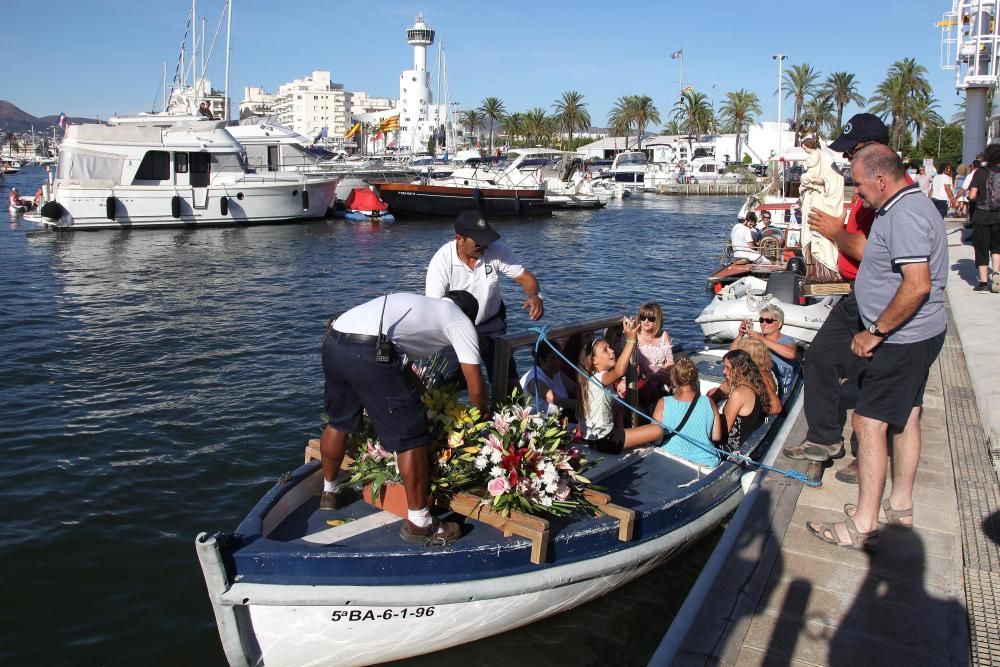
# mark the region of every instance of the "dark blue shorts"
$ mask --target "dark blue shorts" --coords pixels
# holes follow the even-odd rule
[[[872,358],[866,361],[859,380],[861,390],[855,409],[856,414],[900,427],[905,425],[913,408],[921,406],[930,368],[942,349],[946,331],[933,337],[916,343],[896,344],[884,343],[877,347]]]
[[[325,378],[325,406],[330,426],[342,432],[357,433],[362,427],[362,410],[366,411],[384,448],[393,452],[400,452],[429,444],[425,410],[421,400],[420,388],[409,380],[397,361],[391,364],[378,364],[375,360],[375,345],[344,340],[333,330],[324,338],[322,358]]]

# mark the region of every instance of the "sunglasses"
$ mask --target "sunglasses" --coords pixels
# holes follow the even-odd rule
[[[760,317],[758,320],[759,323],[764,324],[764,323],[771,324],[776,323],[778,320],[771,318]]]
[[[654,315],[640,314],[638,318],[641,321],[645,321],[654,322],[656,321],[656,317]]]
[[[867,146],[878,142],[872,141],[865,142],[860,142],[851,149],[843,153],[844,157],[850,160],[862,149]]]
[[[770,220],[771,218],[771,216],[769,215],[765,215],[761,217],[763,218],[761,219],[766,220]]]

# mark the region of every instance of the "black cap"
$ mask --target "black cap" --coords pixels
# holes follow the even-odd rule
[[[443,298],[450,300],[474,323],[476,319],[479,311],[479,305],[478,301],[469,291],[460,290],[447,291]]]
[[[475,211],[464,211],[456,218],[455,225],[455,233],[465,237],[471,238],[478,244],[484,247],[499,239],[500,235],[494,230],[480,213]]]
[[[877,142],[887,144],[889,139],[889,131],[886,125],[876,115],[868,113],[860,113],[851,117],[844,127],[841,135],[827,147],[831,150],[837,152],[848,152],[863,142]]]

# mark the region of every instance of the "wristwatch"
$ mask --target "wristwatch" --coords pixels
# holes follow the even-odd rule
[[[535,297],[539,297],[537,298],[541,301],[545,300],[540,292],[534,292],[530,294],[529,294],[528,298]]]
[[[870,334],[879,338],[883,338],[887,336],[887,332],[884,332],[879,329],[877,323],[873,323],[868,326],[867,330]]]

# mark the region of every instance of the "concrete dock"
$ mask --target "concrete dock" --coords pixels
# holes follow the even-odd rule
[[[949,219],[949,329],[944,348],[930,373],[922,418],[923,447],[914,495],[914,530],[883,528],[877,553],[867,554],[822,543],[806,531],[805,522],[843,520],[843,504],[857,502],[857,486],[835,480],[834,471],[850,462],[850,455],[826,470],[822,487],[814,488],[775,474],[767,475],[734,518],[723,539],[650,664],[701,665],[979,665],[1000,664],[1000,488],[995,466],[1000,457],[1000,294],[972,293],[976,273],[961,221]],[[845,442],[850,440],[850,416],[855,394],[846,384],[842,404],[846,412]],[[804,437],[805,422],[801,415],[788,441]],[[804,470],[806,465],[779,456],[777,466]]]

